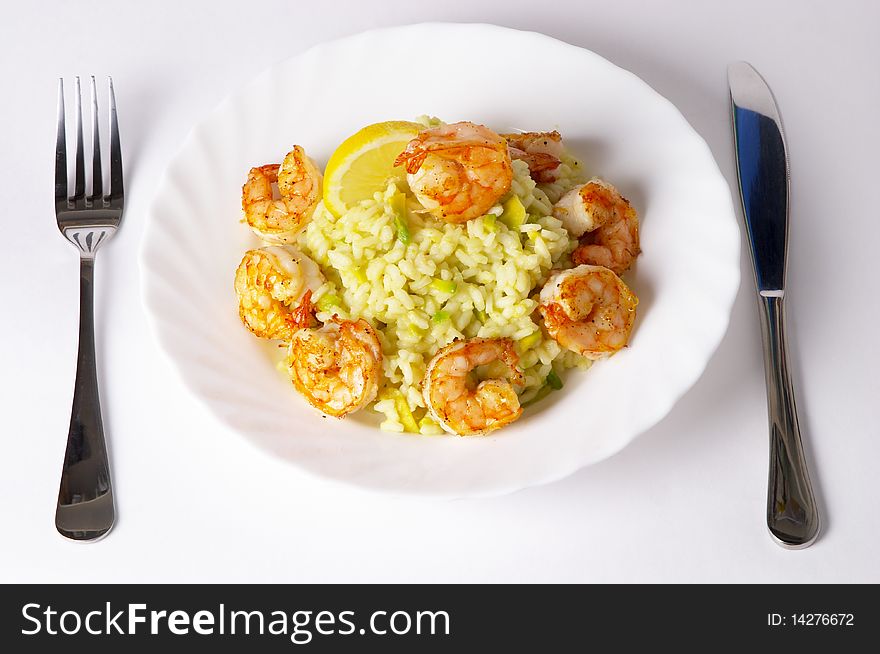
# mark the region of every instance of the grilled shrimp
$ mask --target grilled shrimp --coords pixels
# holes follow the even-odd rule
[[[513,175],[510,157],[506,141],[488,128],[469,122],[460,122],[423,130],[396,159],[395,166],[405,165],[410,188],[424,207],[434,215],[450,223],[462,223],[487,213],[511,187]]]
[[[560,345],[593,360],[607,357],[624,347],[627,343],[633,326],[638,299],[620,278],[613,271],[601,266],[581,265],[575,268],[553,274],[541,290],[539,300],[547,331]]]
[[[243,323],[256,336],[270,339],[289,340],[293,332],[290,318],[292,309],[299,303],[307,291],[315,291],[326,281],[315,262],[292,246],[271,246],[246,252],[236,272],[234,286],[239,299],[239,313]]]
[[[423,397],[431,417],[447,432],[460,435],[481,435],[499,428],[516,420],[522,413],[515,387],[523,385],[523,376],[518,366],[518,358],[510,338],[495,339],[473,338],[469,340],[455,342],[441,349],[428,364],[423,383]],[[491,378],[478,383],[473,380],[472,373],[477,368],[497,361],[506,367],[504,378]]]
[[[312,215],[321,197],[321,187],[322,175],[300,145],[295,145],[280,165],[270,164],[251,169],[242,190],[242,207],[248,224],[256,234],[266,241],[276,243],[290,243],[299,231],[303,229]],[[272,184],[277,182],[280,199],[274,199]]]
[[[303,395],[310,404],[325,414],[340,418],[362,408],[375,399],[379,386],[382,369],[382,350],[377,334],[366,320],[340,320],[335,317],[318,329],[306,327],[311,320],[308,296],[297,311],[296,321],[300,328],[294,332],[289,346],[287,362],[290,375],[295,388]]]
[[[548,132],[530,132],[506,134],[500,134],[508,143],[512,158],[523,160],[528,164],[531,176],[536,182],[547,183],[555,181],[557,172],[564,149],[559,131]]]
[[[634,208],[611,184],[595,178],[567,192],[554,206],[553,215],[561,220],[572,236],[581,237],[581,243],[572,254],[572,260],[576,265],[587,264],[605,266],[620,275],[630,267],[640,252],[638,215]]]

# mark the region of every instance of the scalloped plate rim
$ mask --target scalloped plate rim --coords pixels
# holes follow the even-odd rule
[[[480,29],[502,33],[514,33],[521,38],[535,38],[593,59],[594,63],[614,69],[615,73],[626,75],[653,94],[655,101],[672,108],[694,140],[700,144],[708,161],[712,164],[712,174],[722,181],[726,189],[727,208],[736,228],[731,254],[735,263],[735,283],[731,280],[722,312],[724,316],[723,324],[717,327],[713,345],[707,351],[691,380],[673,393],[668,393],[652,415],[643,415],[641,423],[629,436],[596,449],[591,457],[556,466],[554,470],[521,482],[504,482],[457,490],[413,487],[402,489],[397,485],[375,480],[354,479],[327,475],[301,462],[283,458],[308,476],[317,479],[374,492],[448,499],[466,497],[490,497],[560,480],[583,468],[615,455],[636,438],[666,417],[678,401],[697,383],[720,344],[729,326],[730,315],[740,282],[739,256],[740,244],[732,194],[708,145],[672,103],[635,74],[612,63],[594,52],[537,32],[513,29],[485,23],[452,23],[433,22],[373,29],[316,44],[301,53],[277,62],[227,96],[191,128],[161,176],[156,193],[149,210],[139,255],[141,270],[140,289],[151,331],[160,345],[160,350],[186,388],[219,422],[232,431],[241,432],[203,393],[195,379],[188,375],[171,351],[175,348],[172,336],[164,331],[163,322],[170,322],[156,308],[151,276],[150,250],[157,228],[157,209],[163,192],[172,183],[175,164],[193,147],[204,128],[230,108],[248,89],[257,87],[263,79],[270,78],[293,60],[313,55],[323,49],[340,47],[383,34],[421,29]],[[277,454],[251,435],[244,434],[246,441],[271,456]]]

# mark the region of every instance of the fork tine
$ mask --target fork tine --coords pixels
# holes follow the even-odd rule
[[[75,167],[75,180],[74,193],[71,199],[76,203],[81,203],[85,196],[85,181],[82,120],[81,91],[80,79],[77,75],[75,84],[76,92],[75,102],[76,110],[76,144]]]
[[[121,149],[118,126],[116,102],[112,78],[108,77],[109,85],[110,111],[110,179],[109,198],[112,204],[121,204],[123,196],[123,175]]]
[[[103,193],[102,172],[101,152],[99,130],[98,109],[95,77],[91,75],[92,124],[92,177],[91,192],[89,199],[93,204],[102,200]]]
[[[66,208],[68,196],[68,183],[67,162],[65,116],[63,85],[63,78],[59,78],[58,91],[58,107],[57,128],[55,162],[55,195],[56,205],[62,203]]]

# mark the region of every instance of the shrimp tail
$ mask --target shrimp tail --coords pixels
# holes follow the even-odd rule
[[[394,166],[398,166],[405,165],[405,169],[407,173],[412,174],[416,173],[421,167],[428,154],[428,150],[417,146],[413,148],[412,143],[395,159]]]
[[[312,292],[310,288],[304,294],[297,308],[291,313],[289,317],[291,324],[294,329],[301,328],[311,328],[314,319],[313,308],[311,301]]]
[[[552,177],[548,178],[546,174],[558,168],[561,163],[560,159],[552,154],[541,152],[536,152],[530,153],[515,147],[509,146],[510,153],[512,158],[521,160],[527,163],[531,176],[538,181],[552,181]]]

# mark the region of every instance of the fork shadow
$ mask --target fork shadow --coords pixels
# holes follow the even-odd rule
[[[156,88],[161,88],[158,82],[154,84],[149,82],[150,77],[146,75],[133,75],[122,80],[114,80],[116,99],[118,104],[123,162],[126,181],[135,177],[139,170],[145,144],[161,108],[160,99],[163,95],[156,92]]]

